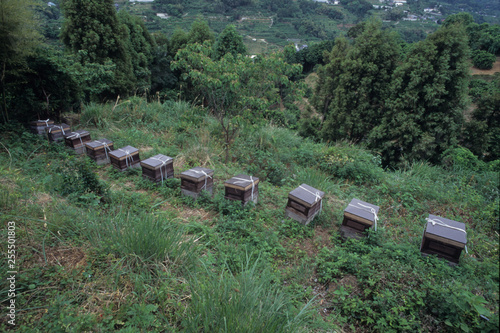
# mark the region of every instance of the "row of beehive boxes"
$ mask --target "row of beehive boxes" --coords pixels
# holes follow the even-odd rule
[[[131,168],[142,167],[142,173],[143,177],[155,182],[161,182],[174,176],[173,158],[160,154],[141,161],[138,149],[128,146],[114,150],[113,142],[106,139],[91,141],[89,132],[83,130],[71,132],[69,126],[65,124],[54,125],[52,120],[32,122],[32,129],[35,133],[48,135],[49,140],[54,141],[64,140],[68,147],[81,154],[85,152],[98,164],[110,164],[117,169],[122,171]],[[466,246],[466,237],[465,224],[433,215],[429,215],[422,239],[420,251],[425,254],[434,254],[453,263],[458,263],[462,251]],[[312,221],[320,212],[322,208],[322,199],[325,193],[306,184],[303,184],[290,192],[285,210],[286,216],[306,225]],[[344,210],[344,216],[340,231],[344,237],[358,238],[363,236],[368,228],[376,231],[379,207],[357,199],[353,199]],[[181,173],[181,192],[196,199],[204,190],[213,195],[213,179],[214,171],[203,167],[195,167]],[[241,201],[244,205],[251,201],[257,204],[259,178],[240,174],[224,182],[226,199]]]

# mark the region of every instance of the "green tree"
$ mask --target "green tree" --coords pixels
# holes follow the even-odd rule
[[[179,28],[176,28],[173,33],[168,44],[169,46],[168,50],[169,54],[172,58],[176,55],[177,51],[183,48],[187,45],[188,41],[188,34],[183,30]]]
[[[381,151],[385,164],[396,164],[404,160],[410,160],[422,159],[437,163],[442,153],[448,148],[457,144],[458,135],[463,121],[462,113],[466,105],[468,76],[468,51],[467,38],[463,25],[455,24],[443,26],[425,40],[417,43],[394,73],[392,84],[392,93],[389,100],[387,112],[383,116],[381,123],[371,131],[369,140],[372,148]]]
[[[241,124],[246,121],[259,122],[264,117],[273,115],[269,112],[273,105],[281,104],[282,95],[281,93],[286,86],[294,92],[290,95],[300,98],[301,94],[296,84],[288,78],[301,72],[301,65],[290,65],[285,62],[281,54],[274,54],[254,60],[239,54],[234,57],[230,52],[219,60],[212,59],[212,50],[209,42],[202,44],[191,44],[177,53],[176,59],[172,64],[173,69],[182,70],[184,78],[190,78],[194,84],[194,88],[202,96],[210,111],[218,120],[221,126],[225,144],[226,162],[229,161],[230,148]]]
[[[316,106],[326,111],[326,119],[323,125],[322,132],[323,138],[327,140],[349,139],[355,141],[365,139],[371,130],[378,124],[386,109],[386,103],[391,91],[390,81],[400,55],[400,51],[395,34],[385,31],[381,29],[381,22],[369,21],[363,31],[355,40],[353,47],[347,48],[346,42],[342,38],[339,42],[340,47],[335,50],[338,59],[331,58],[327,59],[333,64],[320,72],[322,76],[330,76],[321,78],[320,82],[327,82],[327,86],[319,88],[320,96],[316,98]],[[347,50],[345,57],[340,51]]]
[[[472,52],[472,61],[474,66],[480,69],[491,69],[496,59],[495,55],[483,50],[476,50]]]
[[[19,75],[15,73],[25,67],[25,61],[26,57],[34,53],[35,49],[40,43],[41,37],[37,29],[38,23],[34,16],[33,8],[36,2],[29,0],[0,0],[0,81],[2,98],[1,107],[2,121],[7,123],[9,119],[8,104],[9,97],[7,76],[15,77]]]
[[[125,27],[125,41],[126,51],[129,55],[131,59],[135,81],[136,90],[142,93],[150,89],[151,85],[151,74],[150,67],[153,60],[153,51],[155,47],[155,42],[142,21],[139,17],[133,16],[123,9],[118,14],[119,22]]]
[[[111,60],[116,66],[113,81],[109,90],[99,97],[106,98],[113,97],[119,94],[127,95],[134,89],[136,81],[133,71],[131,56],[127,51],[126,42],[128,37],[126,27],[120,24],[118,20],[113,0],[65,0],[62,4],[65,18],[63,24],[61,35],[62,40],[68,50],[77,55],[82,65],[93,63],[102,65]]]
[[[214,57],[218,60],[222,58],[225,54],[230,53],[234,56],[238,54],[246,54],[246,48],[243,42],[242,36],[236,31],[236,27],[233,25],[228,25],[222,32],[218,37],[216,42],[214,45]]]
[[[497,75],[496,80],[491,84],[495,87],[488,91],[479,98],[476,109],[473,111],[471,121],[466,124],[465,132],[463,137],[462,144],[470,149],[475,154],[486,161],[490,161],[500,159],[500,129],[500,76]]]
[[[214,35],[207,22],[199,18],[192,23],[190,30],[187,36],[187,43],[197,43],[202,44],[206,41],[209,41],[211,43],[215,40]]]

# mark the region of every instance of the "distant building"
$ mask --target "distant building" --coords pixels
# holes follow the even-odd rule
[[[155,1],[153,0],[130,0],[130,2],[137,2],[150,3]]]
[[[47,4],[49,7],[56,6],[56,4],[52,2],[48,2]]]
[[[156,13],[156,17],[157,16],[162,19],[168,19],[169,17],[169,15],[165,13]]]
[[[297,52],[302,50],[308,47],[308,45],[304,44],[300,45],[297,43],[295,43],[295,48]]]

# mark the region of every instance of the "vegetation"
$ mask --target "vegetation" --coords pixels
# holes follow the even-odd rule
[[[200,1],[167,0],[134,5],[127,1],[65,1],[42,7],[27,6],[15,12],[10,1],[0,1],[0,19],[2,73],[2,121],[0,128],[0,230],[6,236],[15,221],[15,268],[3,259],[0,266],[5,271],[16,270],[16,329],[22,332],[94,331],[223,332],[404,332],[408,331],[497,332],[499,328],[499,203],[500,76],[469,77],[469,54],[481,51],[497,53],[495,25],[474,22],[475,17],[467,14],[450,15],[436,31],[422,36],[423,40],[409,45],[377,18],[360,22],[375,11],[366,1],[344,1],[337,7],[306,0],[254,1],[238,0]],[[107,165],[101,166],[61,145],[28,133],[27,120],[49,118],[90,132],[93,139],[108,138],[119,148],[129,144],[139,149],[142,160],[160,153],[174,158],[175,177],[156,185],[142,178],[138,168],[120,172]],[[428,213],[466,223],[467,247],[456,267],[433,256],[421,256],[419,248]],[[288,28],[304,36],[315,35],[317,42],[300,51],[301,41],[253,57],[242,30],[262,32],[248,13],[257,6],[267,16],[260,26],[282,27],[273,31],[274,40],[286,40]],[[377,231],[369,230],[361,240],[340,238],[339,231],[344,209],[353,197],[381,206]],[[320,214],[306,227],[284,216],[288,192],[304,183],[326,192]],[[196,201],[181,194],[178,173],[197,165],[215,169],[213,197],[204,192]],[[223,181],[241,172],[259,178],[259,203],[244,205],[224,199]],[[174,16],[167,22],[188,22],[188,26],[150,34],[154,5]],[[60,41],[36,42],[37,33],[53,39],[60,16],[58,5],[63,5],[64,23]],[[13,303],[9,280],[1,280],[2,309]],[[185,15],[187,10],[225,16],[218,22]],[[6,238],[2,236],[1,253],[12,253]],[[132,13],[149,9],[144,21]],[[12,328],[8,321],[1,320],[0,331]],[[428,2],[408,2],[411,10]],[[38,13],[43,23],[37,28],[35,18]]]
[[[220,330],[265,331],[270,327],[285,331],[345,329],[350,330],[399,331],[420,329],[447,331],[496,331],[498,327],[498,192],[498,179],[494,164],[486,164],[464,149],[445,152],[443,168],[420,162],[396,171],[382,170],[380,159],[361,148],[341,142],[330,146],[299,137],[292,130],[266,125],[243,125],[235,141],[231,162],[224,163],[224,142],[210,139],[219,131],[219,123],[201,109],[182,102],[148,103],[138,97],[116,104],[84,106],[78,125],[90,130],[93,138],[108,137],[118,146],[130,144],[140,148],[142,159],[161,153],[175,157],[176,174],[191,166],[206,165],[216,170],[215,195],[202,197],[197,202],[181,196],[177,178],[158,187],[141,178],[140,172],[118,172],[109,166],[97,166],[86,157],[73,155],[61,146],[29,134],[20,125],[2,126],[1,179],[2,222],[16,221],[17,252],[17,327],[21,330],[126,330],[179,331]],[[445,261],[419,255],[419,246],[426,217],[429,211],[467,224],[468,254],[463,253],[459,267],[449,267]],[[352,197],[361,198],[381,206],[379,230],[363,240],[342,241],[338,236],[343,210]],[[321,213],[308,227],[284,218],[287,193],[304,181],[327,192]],[[240,171],[260,177],[259,204],[245,208],[224,199],[222,181]],[[97,126],[88,121],[98,117]]]

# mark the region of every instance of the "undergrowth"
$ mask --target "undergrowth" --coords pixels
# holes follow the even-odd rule
[[[16,221],[18,275],[16,285],[17,327],[19,331],[208,331],[247,332],[330,331],[449,331],[498,331],[498,259],[499,181],[495,162],[482,163],[462,149],[446,151],[442,167],[419,161],[397,170],[382,169],[379,156],[351,143],[341,142],[329,145],[305,139],[288,129],[264,125],[243,126],[232,146],[230,163],[224,164],[224,146],[217,133],[218,123],[202,109],[182,102],[147,103],[139,97],[107,105],[85,105],[78,126],[89,130],[93,138],[109,138],[117,148],[128,144],[139,147],[142,160],[159,153],[174,157],[175,177],[156,185],[142,178],[140,170],[118,172],[109,166],[97,166],[84,156],[75,156],[61,144],[50,144],[43,138],[28,133],[21,123],[0,127],[0,217],[4,236],[8,221]],[[426,217],[430,213],[466,223],[469,252],[463,254],[459,265],[453,268],[435,257],[422,257],[419,248]],[[361,240],[341,240],[338,229],[347,203],[354,197],[380,206],[378,231]],[[325,192],[321,213],[306,227],[284,216],[288,193],[303,182]],[[214,169],[214,196],[204,193],[196,200],[181,195],[179,173],[196,165]],[[243,172],[260,178],[258,203],[245,205],[224,199],[224,180]],[[2,307],[7,303],[7,280],[2,280]],[[6,242],[1,242],[2,251],[6,251]],[[7,271],[5,259],[0,266]]]

